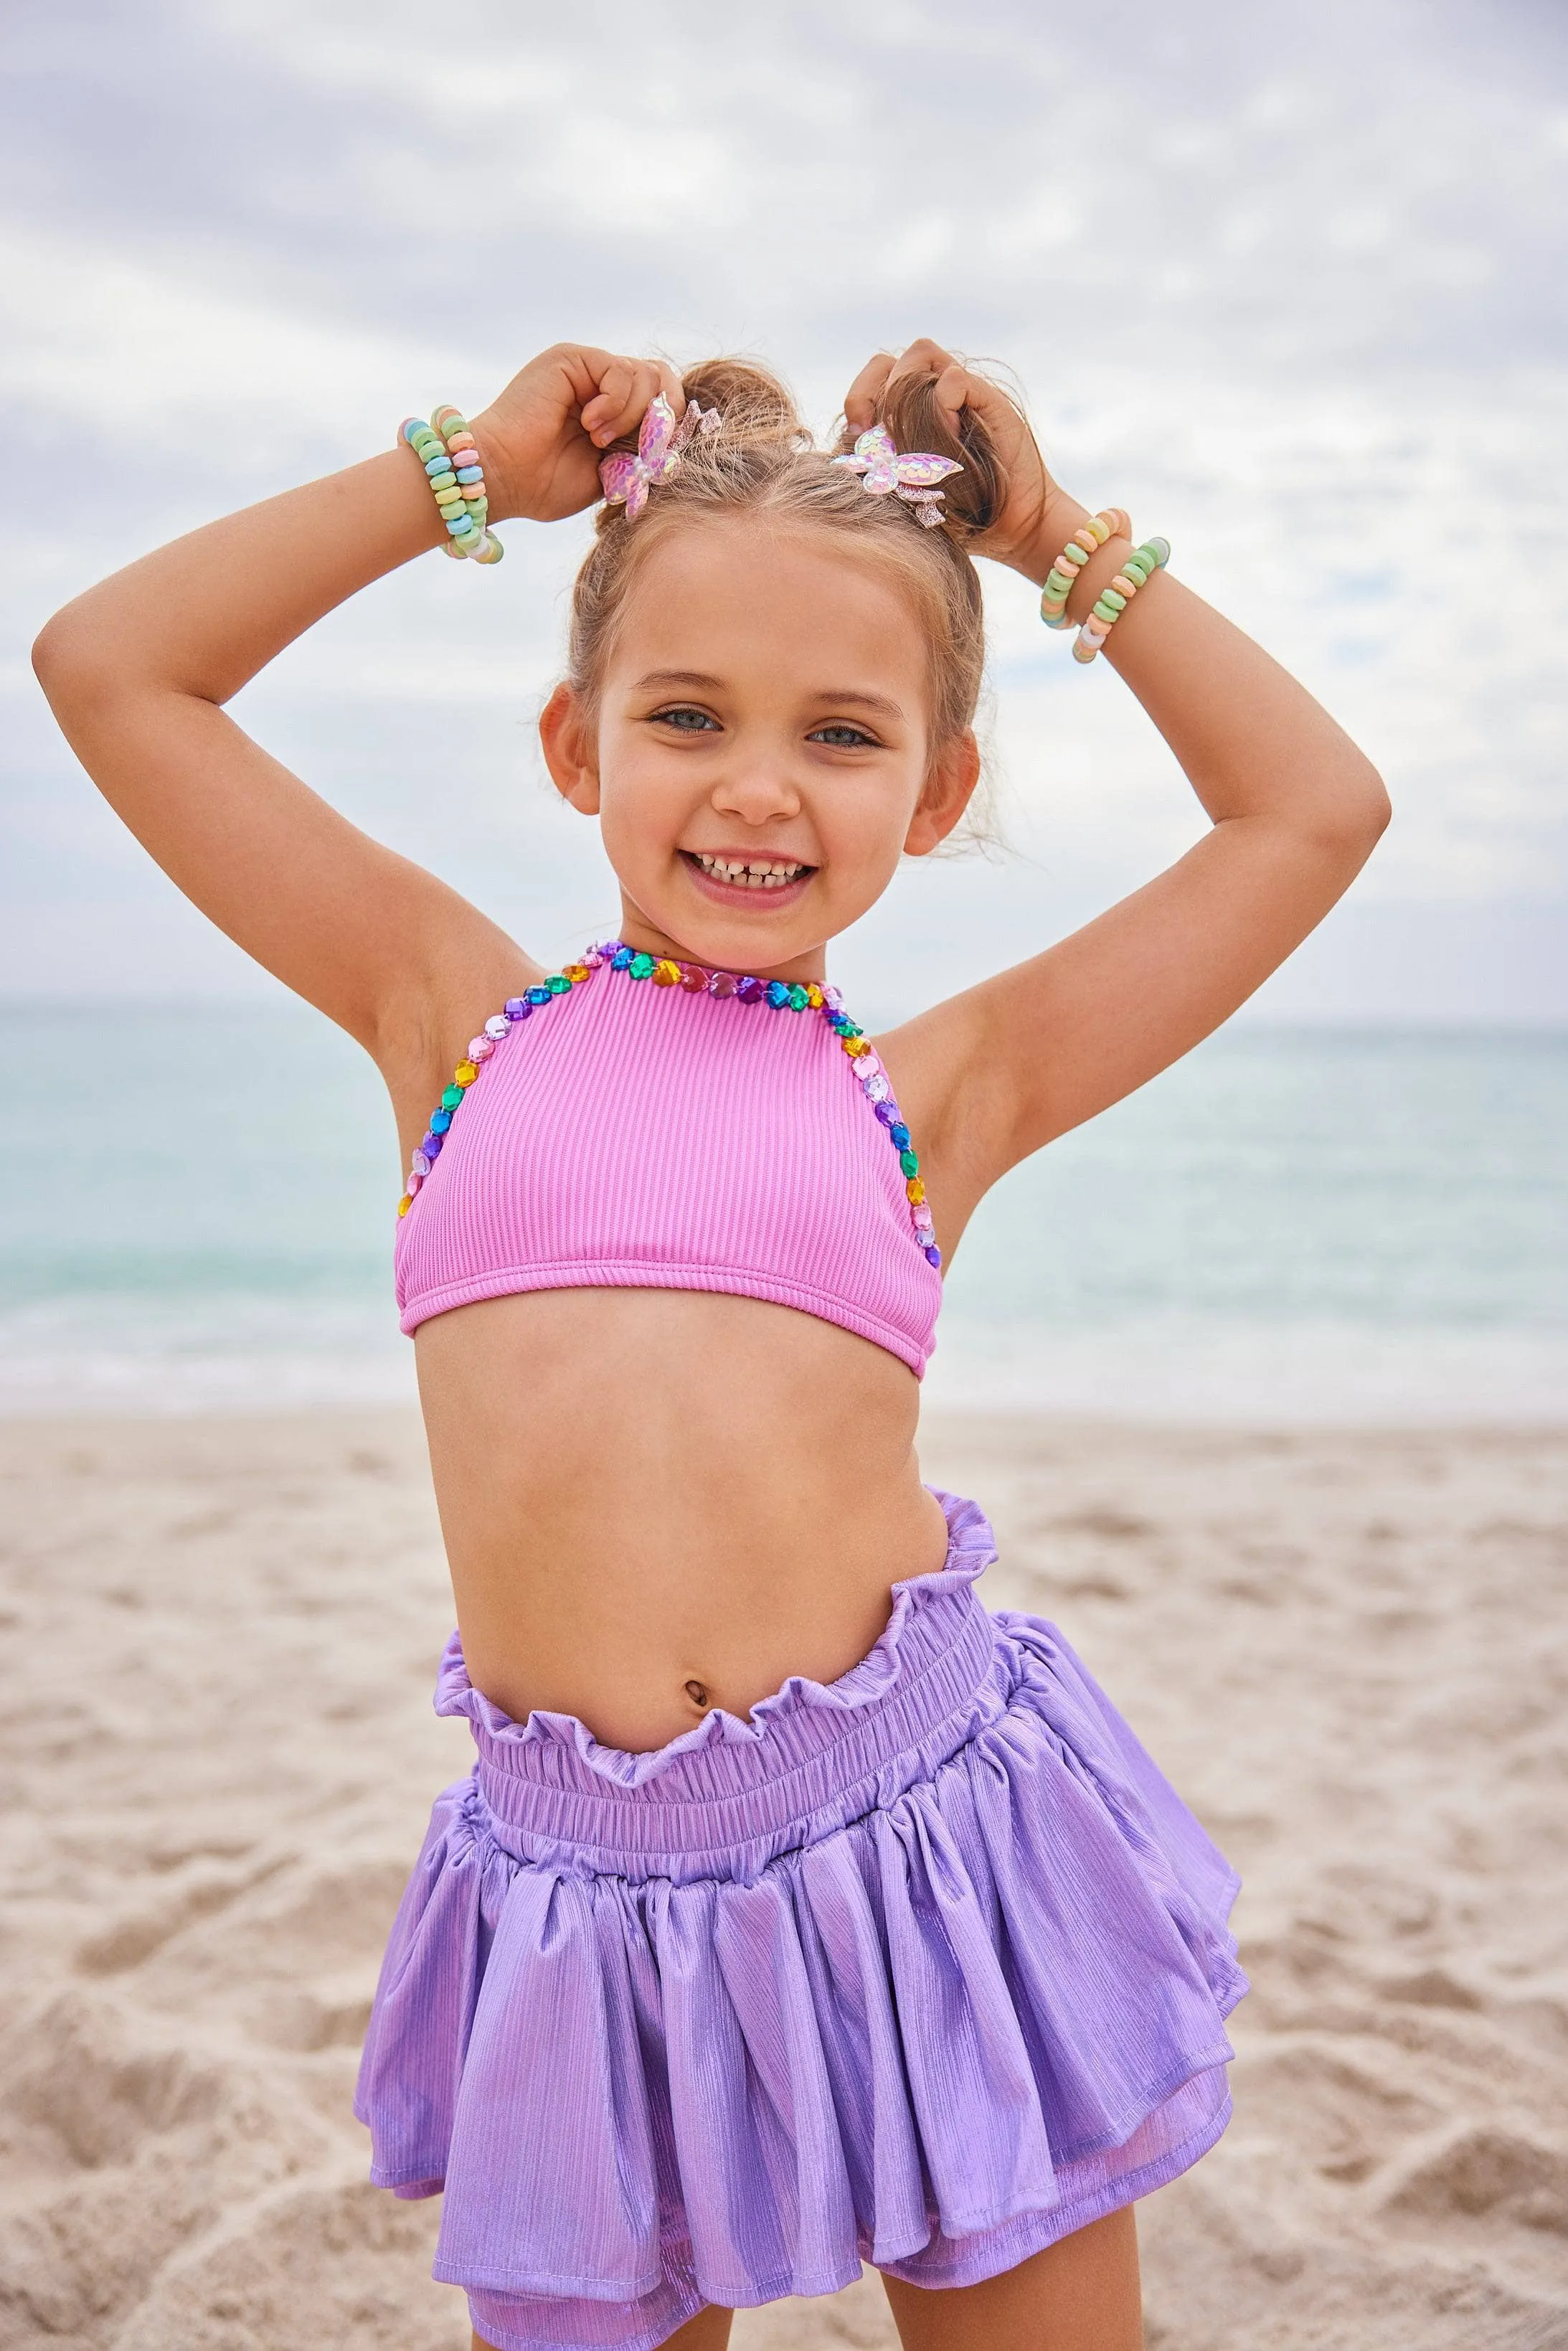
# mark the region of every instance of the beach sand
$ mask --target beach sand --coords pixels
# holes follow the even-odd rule
[[[951,1418],[927,1425],[923,1472],[988,1507],[1003,1552],[981,1593],[1057,1621],[1244,1876],[1235,1921],[1254,1989],[1232,2018],[1236,2119],[1215,2152],[1139,2209],[1152,2351],[1547,2351],[1568,2339],[1568,1435],[1551,1433],[1249,1435]],[[350,2088],[382,1942],[438,1786],[468,1768],[465,1726],[434,1719],[428,1699],[450,1607],[419,1430],[402,1414],[320,1413],[305,1419],[2,1424],[4,1903],[0,1915],[0,2346],[74,2351],[466,2351],[463,2301],[426,2274],[437,2213],[371,2189]],[[840,2295],[740,2315],[736,2351],[895,2341],[871,2273]]]

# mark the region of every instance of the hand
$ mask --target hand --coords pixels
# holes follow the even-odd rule
[[[597,466],[606,447],[636,427],[652,400],[662,391],[678,420],[685,406],[679,376],[663,362],[619,356],[594,348],[563,344],[551,347],[530,361],[480,415],[470,421],[483,462],[492,520],[517,517],[546,521],[562,518],[594,504],[602,495]]]
[[[1002,391],[929,340],[922,338],[897,358],[884,351],[874,356],[854,379],[844,402],[845,422],[856,434],[876,423],[878,406],[889,383],[901,376],[936,374],[936,398],[957,437],[959,414],[966,407],[983,422],[1009,483],[1005,509],[989,529],[968,543],[972,551],[1019,569],[1040,584],[1062,540],[1049,548],[1051,510],[1062,506],[1063,494],[1050,475],[1027,419]]]

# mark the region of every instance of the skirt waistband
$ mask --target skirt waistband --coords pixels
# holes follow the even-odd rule
[[[976,1504],[935,1490],[947,1518],[950,1542],[943,1569],[894,1583],[890,1620],[869,1653],[831,1685],[794,1675],[742,1719],[718,1707],[662,1749],[636,1753],[602,1745],[576,1715],[536,1710],[520,1725],[471,1687],[456,1634],[448,1644],[435,1698],[438,1712],[467,1715],[478,1752],[474,1782],[492,1834],[519,1858],[643,1875],[744,1875],[791,1845],[810,1844],[926,1775],[1007,1704],[998,1677],[995,1623],[972,1586],[996,1552],[990,1527]]]

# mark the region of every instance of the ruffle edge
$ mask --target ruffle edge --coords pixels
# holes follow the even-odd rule
[[[838,2290],[868,2261],[921,2284],[953,2284],[992,2274],[1187,2168],[1228,2120],[1226,2017],[1247,1988],[1228,1921],[1239,1880],[1053,1625],[1012,1611],[994,1618],[1012,1688],[1005,1711],[895,1802],[772,1861],[755,1880],[585,1877],[519,1861],[497,1843],[474,1782],[444,1792],[394,1928],[366,2046],[356,2109],[375,2137],[374,2180],[409,2195],[447,2188],[434,2275],[469,2289],[479,2323],[504,2344],[506,2304],[517,2301],[518,2346],[560,2342],[645,2351],[706,2301],[736,2306]],[[838,1685],[795,1684],[802,1698],[858,1704],[885,1684],[874,1650]],[[557,2302],[603,2306],[569,2335],[546,2313]],[[938,1572],[968,1582],[984,1562]],[[883,1641],[897,1649],[897,1604]]]

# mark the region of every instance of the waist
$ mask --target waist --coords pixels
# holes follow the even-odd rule
[[[996,1683],[994,1623],[972,1586],[995,1552],[989,1525],[975,1503],[938,1493],[949,1531],[942,1567],[894,1583],[888,1624],[864,1656],[831,1683],[792,1674],[742,1717],[722,1707],[655,1750],[628,1750],[599,1740],[578,1715],[537,1708],[519,1723],[471,1684],[458,1635],[449,1642],[437,1687],[437,1711],[468,1717],[477,1750],[474,1791],[498,1841],[524,1860],[582,1858],[585,1866],[631,1875],[679,1875],[724,1852],[727,1868],[760,1865],[791,1845],[816,1839],[926,1776],[1006,1703]]]
[[[595,1288],[545,1291],[479,1302],[425,1323],[415,1342],[430,1455],[461,1626],[476,1680],[514,1716],[540,1706],[580,1713],[601,1737],[630,1749],[656,1746],[716,1701],[743,1714],[794,1669],[829,1679],[862,1654],[886,1619],[893,1579],[936,1567],[943,1556],[942,1512],[921,1483],[914,1448],[919,1385],[889,1353],[817,1319],[746,1298],[678,1290]]]

